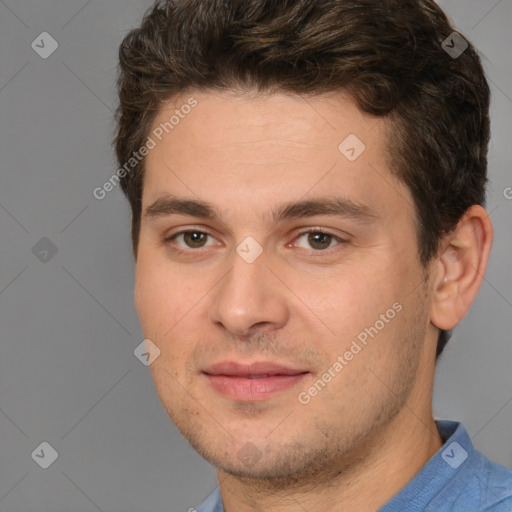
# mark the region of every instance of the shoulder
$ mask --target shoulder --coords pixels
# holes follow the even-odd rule
[[[210,494],[203,503],[199,506],[197,510],[193,509],[189,512],[224,512],[219,486],[217,486]]]
[[[482,508],[481,512],[512,512],[512,470],[491,461],[478,451],[475,454],[479,460],[478,471],[475,476],[479,481]]]
[[[449,510],[455,512],[512,512],[512,470],[491,461],[478,451],[474,450],[467,462],[462,466],[457,474],[429,505],[426,510],[431,511],[448,510],[447,505],[449,505]]]
[[[462,424],[458,422],[435,420],[444,444],[407,487],[398,494],[382,512],[392,512],[399,509],[417,512],[512,512],[512,470],[493,462],[475,448],[468,433]]]

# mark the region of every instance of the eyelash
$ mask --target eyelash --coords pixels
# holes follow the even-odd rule
[[[322,234],[330,236],[333,239],[338,242],[335,246],[320,250],[310,249],[311,252],[316,253],[326,253],[339,246],[348,243],[348,240],[342,238],[321,228],[315,228],[299,232],[294,240],[296,240],[305,235],[312,234]],[[215,238],[211,233],[198,229],[190,229],[181,231],[163,239],[163,244],[166,246],[170,246],[175,239],[182,235],[189,234],[189,233],[202,234]],[[174,246],[176,247],[172,247],[172,251],[183,254],[190,254],[191,252],[200,253],[207,249],[209,247],[193,248],[184,249]]]

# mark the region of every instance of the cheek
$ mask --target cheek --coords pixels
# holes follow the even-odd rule
[[[205,293],[197,279],[182,279],[174,272],[156,262],[156,258],[140,258],[137,264],[134,291],[134,301],[144,335],[156,343],[162,351],[162,360],[169,358],[181,358],[181,352],[185,353],[193,337],[198,337],[198,316],[201,310],[198,301]]]
[[[367,363],[376,355],[387,360],[394,352],[393,341],[398,334],[405,319],[404,306],[403,280],[397,276],[393,276],[383,268],[363,271],[354,267],[341,277],[325,282],[324,289],[311,290],[311,307],[322,321],[331,331],[323,343],[324,350],[331,363],[335,361],[338,355],[343,355],[348,351],[358,351],[357,355],[348,354],[349,359]],[[350,362],[354,371],[359,364]]]
[[[323,276],[312,282],[308,279],[303,279],[301,286],[296,288],[298,297],[302,298],[307,306],[317,314],[318,318],[332,324],[332,330],[341,335],[357,328],[364,328],[368,322],[373,322],[378,319],[378,315],[391,306],[399,294],[394,290],[392,281],[383,280],[377,276],[370,270],[353,266],[338,269],[336,273],[328,276]],[[384,271],[380,271],[379,275],[384,275]]]
[[[176,285],[172,286],[167,274],[159,265],[155,258],[151,259],[141,252],[138,259],[135,273],[134,302],[141,323],[144,330],[145,334],[149,335],[150,331],[154,333],[155,329],[159,327],[159,324],[167,318],[167,322],[171,321],[171,316],[174,309],[172,302],[172,296],[176,291]]]
[[[137,271],[137,276],[135,280],[134,293],[133,297],[134,299],[134,305],[139,317],[142,323],[143,312],[143,308],[145,301],[143,295],[141,282]]]
[[[158,302],[155,294],[150,292],[151,290],[155,290],[153,285],[151,272],[148,272],[140,255],[136,267],[134,293],[134,303],[141,323],[145,333],[146,333],[147,322],[151,320],[148,312],[155,311],[154,307]]]

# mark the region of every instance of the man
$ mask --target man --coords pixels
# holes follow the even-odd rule
[[[218,470],[219,486],[197,510],[201,512],[308,511],[512,511],[512,471],[491,462],[475,450],[461,423],[433,419],[432,394],[435,364],[455,326],[467,312],[481,285],[494,235],[484,205],[489,128],[489,91],[476,50],[454,30],[434,0],[280,0],[174,0],[155,3],[139,28],[128,33],[120,48],[118,129],[115,141],[123,188],[131,204],[133,249],[136,261],[135,302],[151,359],[151,373],[164,408],[191,445]]]

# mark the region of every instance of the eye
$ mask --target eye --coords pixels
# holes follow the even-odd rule
[[[306,242],[310,247],[299,244],[296,244],[300,247],[306,249],[310,249],[312,248],[316,251],[324,251],[331,248],[336,245],[346,242],[346,240],[340,238],[332,234],[325,232],[321,230],[315,229],[302,233],[298,236],[296,240],[299,240],[306,237]],[[332,242],[336,242],[334,246]]]
[[[194,229],[178,232],[164,239],[164,244],[171,246],[172,250],[179,252],[184,252],[192,250],[200,250],[208,247],[222,245],[216,240],[208,244],[208,238],[214,238],[210,233]],[[347,242],[348,241],[317,228],[313,230],[309,230],[299,234],[293,243],[288,245],[289,247],[294,245],[307,250],[312,250],[316,252],[326,251],[336,246]]]
[[[197,230],[189,230],[187,231],[183,231],[172,235],[164,240],[165,243],[168,244],[172,242],[179,248],[181,248],[177,250],[186,249],[199,249],[203,248],[207,246],[206,242],[208,238],[212,236],[208,233]],[[214,245],[219,245],[217,241]]]

